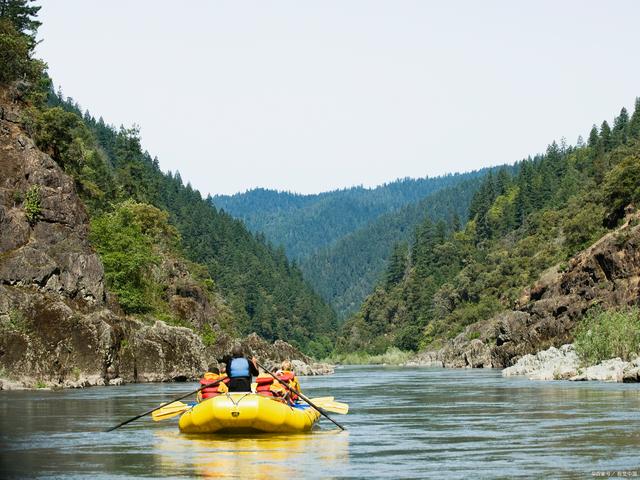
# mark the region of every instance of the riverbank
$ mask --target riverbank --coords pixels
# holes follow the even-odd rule
[[[567,344],[558,348],[552,347],[533,355],[525,355],[514,365],[505,369],[501,372],[504,377],[517,376],[525,376],[532,380],[559,380],[582,381],[592,380],[596,381],[633,383],[640,382],[640,356],[631,361],[624,361],[619,358],[609,359],[594,365],[583,365],[578,356],[572,344]]]
[[[146,383],[178,383],[199,380],[200,376],[187,376],[176,378],[162,378],[158,380],[153,379],[140,381],[126,381],[121,377],[109,379],[101,375],[86,375],[79,372],[76,379],[66,379],[61,382],[57,382],[29,376],[24,376],[13,378],[6,376],[0,376],[0,391],[7,390],[51,390],[85,388],[96,386],[118,386],[127,384]],[[299,360],[291,360],[294,371],[301,377],[310,376],[315,376],[332,375],[335,371],[334,365],[323,363],[314,363],[308,364]],[[279,363],[272,360],[266,360],[266,366],[274,370],[278,368]]]
[[[147,347],[135,352],[128,368],[100,370],[84,370],[77,367],[73,368],[64,376],[47,375],[39,372],[27,371],[10,373],[6,368],[0,370],[0,390],[51,389],[85,388],[95,386],[114,386],[139,383],[160,383],[198,381],[211,361],[220,361],[231,349],[235,343],[239,343],[245,351],[255,355],[266,368],[277,370],[283,360],[291,361],[294,371],[300,376],[313,376],[330,375],[334,373],[334,364],[315,361],[288,343],[281,340],[269,343],[254,333],[242,339],[234,338],[221,334],[213,346],[205,347],[190,330],[182,327],[182,335],[174,336],[167,335],[177,329],[158,321],[153,327],[160,332],[154,336],[155,343],[148,340],[142,346]],[[185,337],[191,341],[180,343]],[[128,344],[126,350],[134,350]],[[183,361],[185,357],[191,361]]]

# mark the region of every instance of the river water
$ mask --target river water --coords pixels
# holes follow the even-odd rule
[[[348,429],[341,433],[325,419],[317,430],[307,434],[240,437],[215,435],[182,435],[177,430],[177,417],[160,423],[144,418],[108,434],[101,430],[197,387],[193,384],[144,384],[59,391],[0,392],[0,478],[156,478],[225,477],[237,478],[591,478],[615,472],[619,476],[640,475],[640,386],[627,384],[536,382],[518,378],[503,379],[498,370],[469,370],[345,367],[332,376],[301,378],[302,387],[309,397],[331,395],[350,404],[350,414],[334,417]]]

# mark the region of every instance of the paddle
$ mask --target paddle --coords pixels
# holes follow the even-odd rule
[[[256,361],[255,363],[266,372],[270,375],[288,390],[301,398],[312,407],[342,430],[346,430],[345,427],[340,424],[331,418],[322,408],[315,405],[310,399],[305,396],[300,392],[291,387],[286,383],[277,378],[278,377],[265,367]]]
[[[208,384],[203,385],[197,389],[193,391],[174,399],[134,417],[127,420],[104,431],[106,432],[110,432],[149,414],[153,413],[153,412],[169,405],[174,402],[176,402],[196,393],[206,388],[214,386],[218,384],[224,380],[224,378]]]
[[[181,402],[175,402],[165,407],[163,407],[155,411],[151,414],[153,421],[159,421],[167,419],[172,418],[188,410],[192,406]]]
[[[313,401],[317,405],[323,409],[330,412],[340,414],[347,414],[349,410],[349,406],[348,404],[331,400],[332,401],[314,398]]]

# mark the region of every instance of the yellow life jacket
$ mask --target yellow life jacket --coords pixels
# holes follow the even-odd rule
[[[206,372],[200,382],[201,385],[205,385],[221,380],[218,384],[210,387],[206,387],[197,394],[197,402],[211,398],[229,391],[225,383],[225,381],[227,378],[226,374],[217,374],[209,372]]]

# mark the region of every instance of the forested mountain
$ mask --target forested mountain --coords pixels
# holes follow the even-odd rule
[[[380,278],[396,244],[409,241],[418,225],[427,217],[450,224],[458,225],[468,216],[468,207],[487,170],[482,170],[455,185],[442,189],[417,202],[409,204],[397,210],[383,214],[365,226],[341,238],[330,246],[322,248],[309,257],[302,260],[300,266],[306,278],[324,298],[332,304],[338,313],[339,317],[343,317],[357,310],[366,296],[372,291],[373,287]]]
[[[36,30],[40,23],[34,19],[39,9],[22,0],[3,1],[0,11],[0,43],[2,62],[0,85],[3,98],[18,106],[21,116],[9,119],[31,137],[40,151],[49,155],[75,182],[75,188],[86,207],[91,221],[90,241],[100,255],[104,267],[108,290],[116,296],[112,299],[127,313],[142,319],[148,316],[197,329],[211,341],[216,335],[210,328],[215,324],[235,335],[256,332],[267,340],[284,339],[316,355],[324,355],[331,349],[336,329],[336,314],[305,282],[299,269],[288,260],[281,249],[273,249],[264,239],[249,232],[242,222],[217,209],[177,173],[162,173],[158,160],[142,150],[137,130],[113,127],[85,112],[72,100],[54,92],[44,63],[32,58]],[[15,192],[14,202],[34,225],[41,216],[41,185],[35,183],[27,192]],[[193,304],[205,305],[204,312],[214,317],[195,322]]]
[[[454,186],[467,179],[477,177],[481,172],[447,175],[439,177],[416,179],[405,178],[374,188],[355,187],[312,195],[306,195],[262,189],[256,189],[230,196],[215,196],[212,203],[235,217],[243,219],[251,231],[264,233],[267,239],[275,245],[283,245],[289,258],[299,261],[307,258],[318,249],[329,245],[341,238],[367,225],[381,215],[418,201],[440,190]]]
[[[640,202],[640,102],[637,98],[633,116],[623,108],[611,127],[606,121],[591,130],[586,145],[581,138],[575,147],[552,143],[544,154],[517,163],[512,170],[504,169],[487,175],[473,197],[469,210],[469,220],[460,228],[452,224],[427,218],[406,247],[398,246],[388,264],[386,274],[358,312],[344,324],[337,348],[343,352],[359,350],[378,353],[393,345],[404,349],[437,348],[443,340],[452,338],[466,327],[516,305],[521,292],[551,266],[562,271],[568,259],[600,237],[619,222],[626,207]]]
[[[382,273],[395,243],[408,240],[417,226],[428,216],[450,222],[457,222],[467,217],[469,203],[482,178],[490,169],[432,178],[398,180],[372,189],[357,187],[312,195],[304,195],[261,189],[257,189],[241,194],[214,197],[213,201],[227,212],[244,219],[252,230],[263,233],[270,242],[283,244],[287,252],[295,257],[307,280],[322,297],[332,305],[342,319],[357,310],[365,296],[369,294]]]

